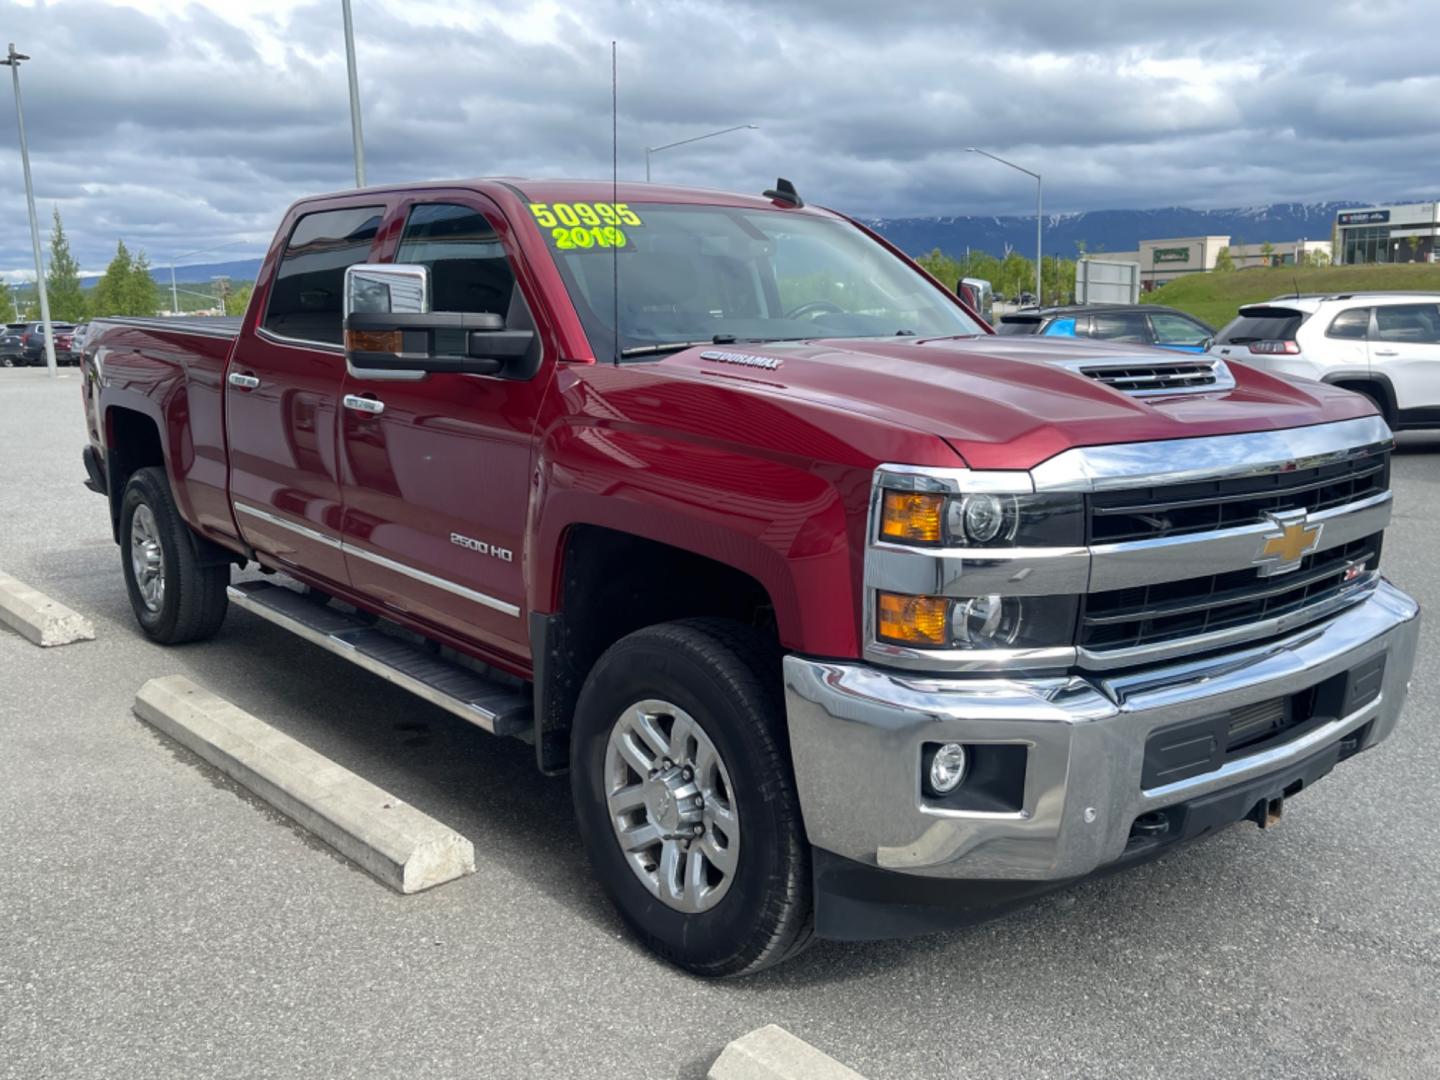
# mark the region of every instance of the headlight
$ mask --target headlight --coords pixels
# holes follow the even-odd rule
[[[1075,596],[1009,596],[993,595],[964,598],[906,595],[881,591],[877,594],[876,637],[885,642],[912,647],[943,649],[1019,649],[1073,645],[1079,598]]]
[[[940,493],[885,490],[882,496],[878,538],[884,541],[922,547],[1076,547],[1084,544],[1083,496],[1076,494],[1007,494],[973,493],[948,496]]]

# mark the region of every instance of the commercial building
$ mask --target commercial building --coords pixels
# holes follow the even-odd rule
[[[1338,213],[1335,226],[1339,244],[1335,262],[1347,264],[1414,262],[1440,262],[1440,246],[1436,243],[1440,232],[1440,202],[1371,207]]]
[[[1138,252],[1100,253],[1094,257],[1110,261],[1140,263],[1142,289],[1149,291],[1189,274],[1213,271],[1222,250],[1227,250],[1234,268],[1238,270],[1257,267],[1294,265],[1318,257],[1328,260],[1332,254],[1329,240],[1300,240],[1232,245],[1228,235],[1209,235],[1195,237],[1142,240]]]

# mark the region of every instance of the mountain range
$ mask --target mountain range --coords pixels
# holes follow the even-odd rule
[[[1140,241],[1208,235],[1228,235],[1232,244],[1330,239],[1337,212],[1371,204],[1348,201],[1314,203],[1284,203],[1238,208],[1202,210],[1180,207],[1140,210],[1107,210],[1045,215],[1043,243],[1046,257],[1075,258],[1082,241],[1088,254],[1137,251]],[[972,248],[1002,257],[1011,248],[1030,258],[1035,250],[1035,216],[1003,217],[956,216],[860,219],[913,257],[938,249],[955,258]]]

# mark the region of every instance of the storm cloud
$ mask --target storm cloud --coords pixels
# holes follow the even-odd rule
[[[963,149],[974,144],[1045,173],[1048,212],[1178,205],[1204,207],[1430,195],[1440,190],[1440,79],[1425,40],[1433,3],[1206,0],[1202,3],[1029,0],[1019,3],[840,0],[537,3],[353,0],[370,183],[491,174],[609,176],[611,153],[609,41],[619,42],[621,177],[643,178],[644,148],[739,123],[760,127],[656,155],[656,181],[756,191],[787,175],[808,199],[866,217],[1034,212],[1030,180]],[[159,264],[199,248],[212,253],[182,261],[210,261],[260,253],[285,205],[300,195],[346,187],[354,182],[339,0],[294,5],[267,0],[129,6],[90,0],[30,4],[0,3],[8,38],[34,57],[22,70],[35,188],[44,226],[58,205],[82,266],[101,269],[121,237]],[[30,258],[13,111],[0,106],[0,196],[10,211],[0,242],[0,271],[27,270]]]

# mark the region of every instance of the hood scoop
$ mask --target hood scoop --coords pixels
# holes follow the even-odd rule
[[[1236,381],[1227,364],[1218,357],[1195,356],[1169,360],[1156,360],[1149,358],[1120,358],[1101,360],[1068,360],[1060,362],[1060,366],[1117,390],[1138,397],[1167,394],[1224,392],[1235,388]]]

